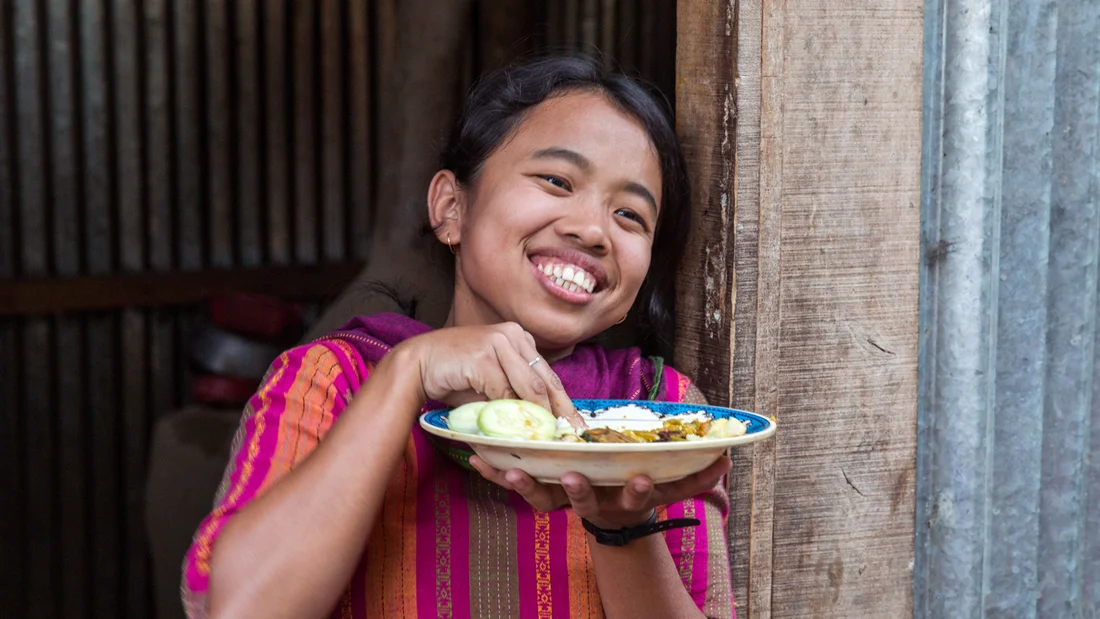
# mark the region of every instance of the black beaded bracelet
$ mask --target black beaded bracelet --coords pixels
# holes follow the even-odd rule
[[[624,546],[634,540],[656,533],[672,529],[701,525],[700,521],[693,518],[683,518],[671,519],[658,522],[656,510],[654,510],[651,516],[642,524],[630,527],[624,527],[617,529],[605,529],[598,527],[587,520],[582,518],[582,525],[593,537],[598,544],[609,546]]]

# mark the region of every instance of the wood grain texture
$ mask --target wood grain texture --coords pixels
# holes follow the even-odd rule
[[[128,310],[121,313],[120,324],[121,361],[120,366],[121,443],[122,529],[123,543],[120,547],[119,560],[124,567],[125,617],[146,617],[151,615],[151,594],[152,580],[149,574],[148,550],[143,515],[151,412],[148,405],[148,341],[146,316],[141,310]]]
[[[174,216],[175,265],[187,269],[198,269],[203,266],[206,245],[204,237],[204,157],[200,138],[203,132],[195,129],[205,126],[201,111],[202,74],[200,61],[202,57],[199,13],[203,3],[197,2],[171,2],[173,33],[174,96],[175,174],[177,192]]]
[[[54,354],[60,370],[55,384],[57,393],[58,443],[59,494],[60,530],[59,544],[63,552],[64,568],[61,573],[59,596],[63,617],[87,617],[92,613],[89,586],[91,548],[89,530],[91,498],[87,478],[89,446],[87,440],[87,410],[80,372],[73,371],[67,359],[81,359],[84,355],[84,329],[79,318],[61,317],[53,320],[56,333]]]
[[[266,168],[267,190],[264,208],[267,228],[266,243],[268,260],[275,264],[286,264],[291,261],[292,249],[290,215],[291,194],[290,173],[291,152],[289,148],[291,122],[288,116],[289,86],[287,74],[290,58],[288,54],[287,7],[281,3],[264,3],[262,7],[263,17],[261,21],[264,49],[263,57],[264,91],[263,95],[266,127]]]
[[[374,171],[374,158],[372,152],[374,109],[372,98],[372,87],[376,74],[371,46],[372,22],[368,3],[364,0],[350,2],[348,8],[348,44],[347,48],[348,84],[348,130],[349,166],[348,173],[349,195],[349,256],[354,259],[365,259],[370,251],[371,208],[373,203]]]
[[[87,331],[86,350],[95,351],[97,363],[90,365],[86,378],[86,400],[88,404],[89,437],[95,446],[91,453],[89,470],[91,494],[94,498],[91,511],[92,549],[92,587],[94,607],[93,617],[123,617],[124,568],[119,556],[124,552],[122,529],[124,523],[121,484],[118,473],[121,469],[120,448],[122,438],[119,426],[118,367],[119,350],[115,317],[111,315],[100,315],[87,318]]]
[[[75,275],[80,269],[78,201],[80,191],[79,156],[78,92],[75,84],[77,71],[74,65],[75,51],[73,45],[75,30],[74,16],[69,12],[66,0],[50,0],[47,4],[46,38],[47,42],[46,64],[48,69],[48,101],[49,167],[51,199],[49,218],[52,240],[54,270],[69,275]]]
[[[0,564],[0,577],[6,585],[0,589],[0,602],[16,616],[23,616],[25,609],[26,581],[25,570],[21,560],[25,555],[25,510],[19,507],[12,508],[0,509],[0,525],[10,534],[0,536],[0,552],[11,559]],[[24,455],[21,406],[4,406],[0,411],[0,493],[6,497],[22,497],[24,484]],[[0,364],[11,370],[0,373],[0,392],[4,393],[10,402],[21,403],[21,379],[18,362],[20,349],[19,320],[0,321]]]
[[[82,150],[83,193],[81,197],[82,209],[83,269],[86,273],[97,274],[108,272],[113,268],[114,242],[116,238],[113,211],[115,197],[114,150],[111,145],[113,132],[109,73],[107,60],[111,43],[109,37],[110,25],[103,0],[90,0],[81,4],[80,29]]]
[[[11,29],[11,12],[8,6],[0,6],[0,277],[15,275],[18,265],[16,220],[15,161],[16,152]],[[0,555],[12,558],[0,564],[0,580],[6,584],[0,588],[0,605],[16,615],[24,614],[24,570],[20,560],[24,555],[24,513],[21,508],[0,508],[0,529],[10,533],[0,536]],[[21,406],[8,406],[0,409],[0,497],[23,497]],[[11,402],[21,402],[18,362],[18,320],[0,320],[0,366],[10,369],[0,373],[0,393],[5,393]]]
[[[771,35],[784,50],[774,100],[781,103],[783,153],[779,159],[782,250],[780,277],[781,330],[777,373],[779,419],[786,432],[777,443],[778,472],[775,491],[775,553],[773,603],[776,616],[912,616],[912,596],[909,566],[913,556],[913,484],[915,448],[922,18],[920,4],[897,1],[881,3],[869,14],[848,3],[809,5],[786,4],[782,9],[782,34]]]
[[[26,618],[31,619],[56,617],[60,609],[58,590],[61,583],[60,541],[55,536],[58,524],[58,502],[54,489],[57,482],[56,441],[57,418],[55,414],[54,387],[42,378],[52,373],[54,366],[51,325],[47,319],[38,318],[24,321],[20,336],[23,351],[35,351],[24,355],[21,392],[23,396],[20,408],[24,413],[22,442],[25,455],[24,480],[25,538],[23,564],[25,568]]]
[[[317,50],[316,5],[314,0],[293,0],[293,27],[291,47],[292,77],[293,140],[291,149],[293,161],[295,242],[295,258],[302,262],[315,262],[318,257],[318,232],[317,135],[317,97],[316,68]]]
[[[781,428],[774,440],[738,452],[732,477],[731,559],[740,612],[751,617],[801,617],[910,616],[913,610],[909,566],[912,556],[915,436],[917,259],[920,126],[921,7],[898,2],[865,15],[855,6],[821,3],[793,6],[783,0],[749,3],[680,2],[677,89],[678,122],[696,187],[697,232],[683,275],[677,362],[696,377],[708,397],[777,417]]]
[[[320,0],[320,31],[319,60],[321,79],[321,104],[320,109],[321,135],[320,160],[321,178],[320,197],[322,205],[320,210],[321,256],[324,260],[333,261],[341,259],[346,251],[346,223],[344,219],[346,196],[345,178],[346,170],[346,121],[344,113],[344,100],[346,73],[344,63],[344,21],[340,0]]]
[[[172,269],[174,248],[173,233],[173,208],[177,194],[173,169],[174,145],[172,84],[169,70],[172,51],[170,45],[171,39],[170,20],[172,16],[166,0],[143,0],[142,5],[145,58],[144,62],[145,148],[145,173],[147,180],[146,230],[148,242],[148,267],[155,270]]]
[[[16,227],[16,212],[18,208],[16,201],[15,172],[17,152],[16,148],[14,90],[12,63],[12,48],[10,26],[10,12],[7,6],[0,6],[0,276],[11,276],[16,272],[19,252]]]
[[[234,145],[236,180],[235,212],[237,237],[236,241],[238,264],[249,267],[258,266],[263,260],[261,205],[266,186],[262,171],[267,152],[260,147],[264,120],[260,88],[262,72],[260,62],[262,42],[260,35],[259,0],[239,0],[231,4],[235,10],[234,33],[231,44],[234,67],[234,78],[232,86],[235,90],[236,106],[237,138]]]
[[[237,144],[233,130],[234,114],[232,105],[236,101],[230,98],[231,86],[230,28],[229,15],[232,5],[221,0],[205,0],[205,21],[202,25],[202,36],[205,42],[206,150],[208,168],[205,205],[208,211],[207,227],[210,266],[225,268],[234,264],[235,235],[234,230],[233,159]]]
[[[70,278],[41,278],[22,280],[0,280],[0,316],[31,316],[49,313],[101,311],[137,307],[157,307],[201,304],[211,293],[234,291],[273,295],[283,297],[315,300],[328,298],[349,283],[362,266],[360,262],[342,262],[311,266],[268,267],[196,271],[149,272]]]
[[[145,182],[143,172],[143,153],[141,91],[142,72],[140,66],[142,59],[140,24],[140,7],[136,0],[119,0],[112,5],[111,41],[113,45],[113,99],[115,106],[115,139],[117,191],[116,215],[118,223],[118,259],[120,268],[127,271],[137,271],[145,268]]]
[[[12,19],[11,28],[14,52],[12,56],[13,79],[19,86],[14,88],[15,150],[19,163],[16,179],[19,209],[18,217],[21,252],[21,272],[39,276],[48,270],[48,232],[45,206],[48,202],[48,190],[44,109],[45,105],[45,79],[42,56],[38,53],[43,29],[37,4],[29,2],[16,2],[10,14]]]

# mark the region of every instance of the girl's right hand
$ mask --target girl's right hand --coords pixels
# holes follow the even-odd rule
[[[443,328],[407,340],[393,350],[416,363],[420,374],[421,400],[434,399],[455,406],[473,401],[519,398],[541,405],[558,417],[565,418],[573,427],[583,428],[584,423],[564,389],[560,379],[544,359],[531,366],[530,361],[540,357],[533,337],[516,323],[509,322],[488,326]]]

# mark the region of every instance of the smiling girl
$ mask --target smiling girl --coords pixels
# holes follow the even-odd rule
[[[445,326],[436,330],[405,316],[386,314],[358,318],[333,334],[280,356],[247,407],[214,511],[201,524],[184,564],[183,599],[190,617],[546,617],[732,617],[725,532],[726,498],[720,481],[730,467],[727,458],[684,480],[660,485],[641,475],[620,488],[594,488],[579,474],[566,474],[559,484],[539,484],[519,470],[498,471],[471,455],[431,442],[415,422],[421,412],[476,400],[517,397],[535,402],[580,425],[570,398],[656,399],[702,403],[702,396],[687,378],[636,348],[612,351],[586,342],[628,317],[651,342],[670,330],[673,280],[689,231],[690,193],[679,147],[665,110],[637,83],[586,58],[549,58],[483,77],[471,92],[428,189],[428,215],[436,237],[455,253],[453,300]],[[636,538],[624,545],[607,545],[605,532],[625,530]]]

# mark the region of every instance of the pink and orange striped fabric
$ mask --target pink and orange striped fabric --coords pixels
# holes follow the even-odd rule
[[[535,512],[519,495],[505,491],[451,460],[433,445],[418,425],[409,437],[404,456],[387,487],[382,516],[343,595],[331,616],[345,618],[468,618],[575,619],[604,617],[585,535],[577,516],[567,509],[548,513]],[[205,617],[211,555],[220,530],[233,515],[308,457],[331,428],[372,368],[348,341],[336,338],[293,349],[280,357],[245,410],[229,464],[212,513],[202,522],[184,561],[182,590],[188,617]],[[725,532],[727,498],[720,487],[708,494],[660,510],[659,518],[696,517],[703,523],[698,527],[672,530],[664,534],[685,587],[707,617],[733,617]],[[682,399],[691,385],[689,379],[666,367],[663,378],[668,399]]]

